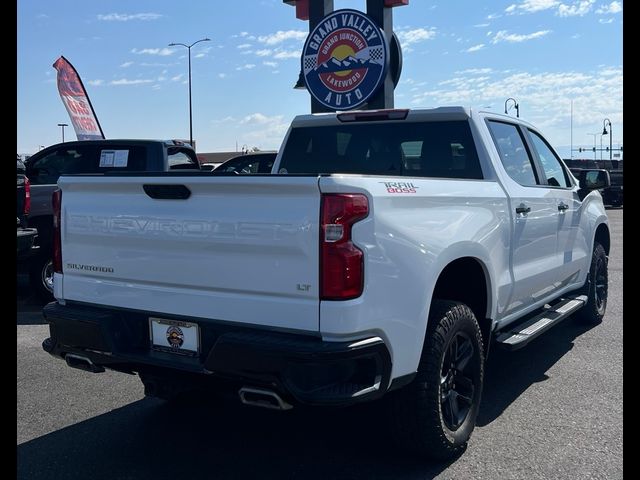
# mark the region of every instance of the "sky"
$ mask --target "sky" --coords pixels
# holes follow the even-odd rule
[[[306,90],[293,90],[300,68],[300,53],[308,32],[308,22],[295,18],[295,9],[279,0],[193,0],[186,2],[159,0],[108,0],[97,2],[66,0],[21,0],[17,2],[17,153],[34,153],[41,148],[61,141],[60,123],[71,123],[57,90],[54,61],[62,54],[73,64],[82,79],[106,138],[189,139],[188,49],[168,46],[169,42],[190,44],[207,36],[211,41],[198,43],[191,49],[192,77],[193,135],[198,152],[233,151],[245,148],[278,149],[290,122],[296,115],[310,113],[310,96]],[[403,70],[394,94],[396,108],[425,108],[460,105],[503,113],[506,99],[512,96],[520,106],[520,117],[537,126],[563,158],[571,158],[573,148],[609,145],[609,135],[601,136],[605,117],[612,123],[614,148],[623,145],[622,31],[623,5],[622,1],[574,0],[409,0],[409,5],[393,8],[393,26],[402,46]],[[351,8],[366,12],[366,0],[334,0],[334,9]],[[72,126],[65,128],[65,140],[76,139]],[[593,153],[574,153],[572,158],[593,158]],[[516,114],[509,101],[510,114]]]

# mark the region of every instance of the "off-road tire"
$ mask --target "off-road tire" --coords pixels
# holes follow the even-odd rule
[[[601,323],[606,311],[608,295],[608,258],[604,247],[599,243],[595,241],[589,273],[585,284],[582,288],[581,294],[587,295],[588,299],[587,304],[574,314],[574,318],[581,323],[589,325],[596,325]]]
[[[463,452],[474,428],[480,404],[484,372],[484,347],[480,328],[473,312],[464,303],[442,300],[433,300],[423,350],[416,377],[412,383],[400,390],[390,394],[389,407],[390,430],[395,441],[402,448],[416,454],[440,460],[450,459]],[[466,356],[466,366],[460,370],[465,378],[464,385],[468,386],[468,379],[472,379],[472,390],[465,389],[464,393],[473,392],[466,396],[471,402],[458,412],[468,411],[457,427],[452,426],[451,406],[445,392],[450,392],[451,383],[447,379],[454,378],[453,387],[461,388],[462,378],[455,373],[452,378],[450,369],[454,339],[463,352],[471,346],[472,352]],[[457,395],[454,400],[458,406],[458,399]]]

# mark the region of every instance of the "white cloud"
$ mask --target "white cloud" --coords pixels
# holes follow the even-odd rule
[[[273,56],[274,59],[284,59],[295,58],[299,59],[301,55],[301,50],[291,50],[289,51],[283,50],[279,51],[277,51]]]
[[[473,74],[471,75],[478,74],[483,75],[485,74],[492,73],[494,69],[486,67],[484,68],[472,68],[454,72],[457,74]]]
[[[611,24],[613,22],[613,18],[604,19],[600,18],[602,19],[599,19],[599,23],[602,24]]]
[[[407,46],[420,42],[434,38],[436,34],[436,30],[433,26],[428,28],[419,28],[415,29],[398,31],[397,34],[402,45]]]
[[[559,5],[557,13],[560,17],[575,16],[583,16],[591,10],[595,0],[584,0],[568,5],[563,4]]]
[[[555,14],[561,17],[576,16],[582,16],[586,14],[591,10],[595,0],[581,0],[564,3],[558,0],[523,0],[518,3],[509,5],[504,12],[508,15],[520,14],[519,15],[535,13],[553,9],[555,10]]]
[[[132,65],[133,65],[134,62],[130,61],[129,62],[125,62],[120,65],[121,68],[126,68]]]
[[[225,73],[219,73],[218,76],[218,78],[222,78],[220,79],[226,78],[227,74]]]
[[[133,48],[130,53],[139,54],[145,54],[163,56],[169,56],[176,52],[174,49],[166,48],[149,48],[139,49]]]
[[[179,74],[169,79],[173,82],[176,82],[181,80],[184,76],[184,74]]]
[[[236,49],[244,49],[251,48],[252,46],[251,44],[245,43],[243,44],[237,45]]]
[[[278,66],[278,64],[277,62],[265,61],[264,60],[263,65],[268,66],[274,68]]]
[[[236,66],[236,70],[249,70],[254,68],[257,66],[254,64],[245,64],[245,65],[237,67]]]
[[[246,116],[238,122],[242,127],[242,144],[253,145],[262,148],[263,145],[280,145],[285,134],[289,126],[289,122],[285,122],[282,115],[268,116],[261,113],[257,112]]]
[[[289,40],[303,40],[308,36],[308,32],[297,30],[289,30],[285,31],[278,31],[274,33],[267,35],[258,37],[258,41],[267,45],[275,45],[283,42]]]
[[[257,56],[268,56],[272,55],[273,51],[274,50],[268,49],[262,49],[254,52]]]
[[[161,88],[162,87],[158,84],[156,84],[152,86],[152,90],[160,90]]]
[[[529,34],[509,34],[506,30],[502,30],[497,32],[492,41],[493,45],[494,44],[501,42],[517,43],[530,40],[537,38],[543,37],[551,32],[551,30],[543,30],[539,31]]]
[[[613,123],[622,123],[623,99],[622,68],[618,66],[604,66],[595,71],[576,72],[572,71],[531,73],[522,71],[509,73],[502,71],[457,72],[454,77],[439,84],[436,88],[426,86],[411,94],[412,99],[409,103],[415,107],[429,107],[441,105],[466,105],[470,106],[503,105],[506,97],[511,96],[517,99],[520,105],[521,116],[549,134],[549,140],[555,145],[565,145],[569,143],[570,133],[570,101],[574,98],[574,136],[581,132],[580,128],[593,128],[594,118],[610,118]],[[622,142],[622,129],[618,129],[619,133],[617,138]],[[578,134],[585,137],[583,133]]]
[[[281,120],[283,116],[278,116],[270,117],[261,113],[257,112],[246,116],[239,122],[242,124],[266,124],[274,120]]]
[[[497,14],[488,14],[486,18],[487,20],[491,20],[496,19],[501,17],[503,15]]]
[[[153,83],[154,81],[155,80],[147,79],[136,79],[132,80],[124,78],[121,79],[112,81],[108,84],[117,86],[124,85],[135,85]]]
[[[206,56],[206,54],[204,53],[198,53],[198,54],[193,57],[196,58],[202,58]]]
[[[482,28],[487,27],[491,24],[489,23],[482,23],[473,25],[475,28]]]
[[[92,86],[100,86],[104,85],[104,80],[100,79],[96,79],[98,80],[89,80],[87,83]]]
[[[164,16],[162,14],[154,13],[123,14],[115,13],[108,14],[98,14],[97,16],[98,20],[105,21],[123,21],[140,20],[145,21],[156,20]]]
[[[138,65],[145,67],[166,67],[178,65],[180,64],[178,62],[168,63],[152,63],[142,62]]]
[[[513,4],[506,8],[505,11],[506,13],[511,15],[516,14],[520,14],[533,13],[553,8],[559,5],[561,3],[557,0],[524,0],[519,4]]]
[[[466,50],[465,51],[469,53],[478,51],[484,48],[485,46],[485,44],[478,44],[471,47]]]
[[[622,6],[621,2],[617,1],[613,1],[608,5],[603,5],[599,7],[596,11],[597,14],[616,14],[621,12],[622,10]]]

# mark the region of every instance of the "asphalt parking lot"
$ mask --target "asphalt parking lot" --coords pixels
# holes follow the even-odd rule
[[[494,349],[488,363],[483,399],[476,429],[465,454],[452,462],[441,464],[408,457],[390,445],[378,406],[370,405],[339,410],[296,410],[277,412],[247,407],[231,401],[210,399],[172,405],[144,398],[142,386],[137,377],[111,372],[92,374],[72,369],[42,351],[41,341],[49,335],[38,304],[31,299],[25,286],[19,283],[17,305],[17,479],[134,479],[183,478],[414,479],[423,478],[525,479],[623,478],[623,339],[622,248],[623,209],[608,210],[613,238],[609,263],[609,304],[603,324],[589,329],[567,320],[522,350],[509,353]]]

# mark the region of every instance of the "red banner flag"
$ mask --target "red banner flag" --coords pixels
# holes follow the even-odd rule
[[[93,140],[105,138],[90,101],[78,73],[65,57],[62,56],[54,62],[53,66],[57,71],[57,83],[60,96],[67,110],[76,133],[78,140]]]

